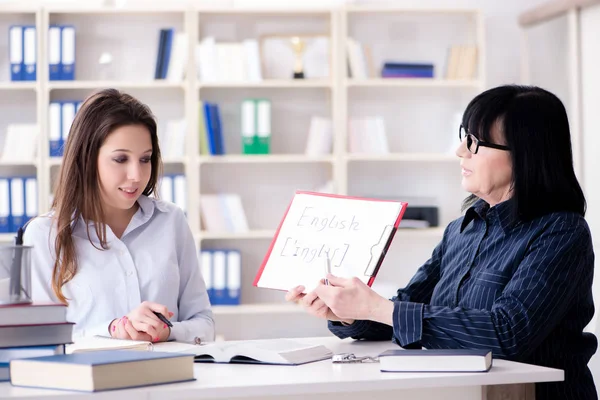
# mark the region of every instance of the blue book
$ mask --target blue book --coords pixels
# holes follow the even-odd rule
[[[492,366],[492,354],[490,350],[470,349],[411,350],[397,349],[391,349],[379,355],[380,369],[383,372],[487,372]]]
[[[193,367],[194,355],[189,354],[120,350],[114,350],[30,358],[10,361],[10,373],[11,383],[16,386],[70,390],[91,392],[190,381],[194,380],[194,371]]]
[[[208,142],[208,151],[210,155],[217,155],[216,132],[216,128],[214,125],[215,117],[213,116],[214,108],[211,103],[205,101],[204,106],[204,113],[206,126],[206,130]]]
[[[383,66],[384,69],[393,69],[397,68],[402,69],[428,69],[432,70],[434,69],[434,65],[430,63],[419,63],[399,62],[385,62]]]
[[[171,54],[173,38],[174,34],[174,29],[165,29],[165,39],[162,57],[161,74],[160,79],[166,79],[167,77]]]
[[[8,363],[4,363],[0,362],[0,382],[9,381],[10,379],[9,371],[9,367]]]
[[[154,78],[157,79],[162,79],[162,69],[164,54],[164,50],[166,35],[166,29],[161,29],[159,33],[159,39],[157,55]]]

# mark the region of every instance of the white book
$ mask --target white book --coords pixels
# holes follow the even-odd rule
[[[221,202],[218,195],[202,195],[200,199],[201,211],[201,218],[204,229],[210,232],[229,232],[230,230],[228,223],[222,211]]]
[[[348,148],[349,152],[354,154],[361,153],[368,153],[367,143],[365,143],[365,134],[367,122],[367,119],[363,118],[350,118],[348,125]]]
[[[221,194],[226,209],[224,210],[226,218],[231,225],[231,231],[237,233],[241,233],[248,232],[249,228],[246,216],[243,207],[240,196],[236,194]]]
[[[34,124],[12,124],[8,125],[2,153],[0,158],[4,161],[30,162],[34,162],[37,154],[37,150],[38,126]]]
[[[176,159],[183,157],[185,153],[185,140],[187,125],[185,119],[178,119],[176,120],[168,120],[167,122],[165,131],[159,137],[162,156],[165,160]]]
[[[361,45],[355,40],[351,38],[347,38],[347,47],[348,61],[350,69],[351,78],[356,79],[365,79],[369,76],[367,74],[367,69],[365,57]]]
[[[332,150],[333,132],[331,118],[313,117],[311,119],[305,154],[307,155],[314,156],[331,154]]]
[[[217,59],[215,38],[210,36],[205,38],[197,45],[196,55],[198,66],[198,70],[199,80],[203,82],[212,82],[217,81]]]
[[[373,117],[369,119],[370,128],[364,133],[371,132],[371,140],[368,142],[371,143],[370,149],[372,153],[381,154],[389,154],[389,149],[385,127],[384,121],[382,117]]]
[[[260,57],[260,53],[258,41],[253,39],[248,39],[243,41],[242,45],[243,45],[246,75],[248,81],[255,82],[262,81],[262,77]]]
[[[167,81],[172,82],[181,82],[184,77],[188,59],[188,38],[186,34],[181,32],[174,35],[172,49],[167,72]]]

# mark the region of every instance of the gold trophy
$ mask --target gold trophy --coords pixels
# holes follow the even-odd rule
[[[295,36],[290,39],[290,41],[295,55],[295,59],[293,73],[293,79],[305,79],[303,68],[303,55],[305,48],[305,42],[299,36]]]

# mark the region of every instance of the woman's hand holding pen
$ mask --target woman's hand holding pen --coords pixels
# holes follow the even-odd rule
[[[145,301],[125,316],[119,319],[116,319],[111,322],[109,329],[111,336],[118,338],[125,339],[142,340],[155,342],[166,341],[170,334],[169,324],[167,318],[173,317],[173,313],[168,311],[166,306],[156,303]],[[157,314],[162,314],[165,318],[161,319]]]
[[[318,298],[322,302],[324,307],[326,307],[343,322],[347,323],[351,323],[355,320],[371,320],[387,324],[392,326],[392,316],[394,308],[393,302],[379,295],[358,278],[343,278],[328,274],[327,279],[330,285],[325,285],[322,281],[313,292],[305,295]]]

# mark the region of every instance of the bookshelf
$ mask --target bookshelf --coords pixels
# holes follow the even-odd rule
[[[318,9],[260,8],[211,8],[193,4],[169,5],[152,1],[142,3],[130,2],[120,9],[81,4],[59,4],[0,11],[0,30],[14,23],[35,23],[38,29],[38,80],[34,82],[9,82],[6,61],[0,55],[0,133],[16,114],[30,122],[41,122],[38,160],[34,163],[0,163],[0,174],[34,173],[38,178],[40,212],[49,210],[51,189],[60,167],[61,159],[48,157],[48,108],[51,101],[82,100],[98,88],[114,87],[126,91],[150,106],[157,118],[160,132],[168,119],[184,118],[187,122],[184,157],[165,159],[165,173],[185,173],[187,188],[187,217],[199,249],[238,249],[242,256],[241,306],[214,306],[218,329],[228,338],[236,338],[245,327],[235,326],[236,320],[252,324],[251,316],[288,315],[277,322],[294,322],[297,335],[326,334],[325,326],[312,323],[312,318],[285,304],[282,293],[254,288],[251,284],[283,214],[295,190],[318,190],[331,181],[336,194],[400,198],[411,203],[413,198],[432,200],[440,209],[440,226],[421,230],[399,230],[374,288],[388,296],[411,277],[441,238],[446,224],[460,214],[460,202],[465,195],[461,190],[457,159],[450,149],[458,142],[452,119],[485,84],[484,68],[478,68],[477,78],[466,80],[447,80],[444,75],[448,46],[461,41],[478,45],[478,66],[484,65],[485,53],[482,16],[478,10],[429,9],[347,6]],[[328,77],[300,80],[267,77],[258,82],[201,82],[196,74],[195,45],[209,34],[221,43],[263,38],[268,34],[295,35],[319,34],[328,38],[331,51]],[[349,36],[373,46],[373,59],[380,64],[387,57],[434,61],[437,76],[432,79],[353,79],[347,75],[346,41]],[[223,192],[240,194],[251,231],[244,233],[214,233],[201,229],[200,196]],[[266,98],[272,103],[272,139],[270,155],[243,155],[241,150],[240,105],[244,98]],[[46,34],[51,24],[71,24],[76,28],[76,81],[48,81]],[[169,26],[188,35],[189,44],[185,78],[178,82],[153,80],[158,30]],[[378,114],[384,116],[390,154],[355,154],[348,152],[348,118]],[[225,156],[207,156],[199,153],[199,100],[218,103],[224,123]],[[304,155],[310,120],[314,116],[331,118],[333,129],[333,149],[330,155],[310,156]],[[111,64],[100,69],[97,60],[105,51],[113,55]],[[13,235],[0,235],[0,242],[11,242]],[[5,43],[0,43],[0,54],[9,54]],[[17,97],[20,113],[14,105],[2,110]]]

